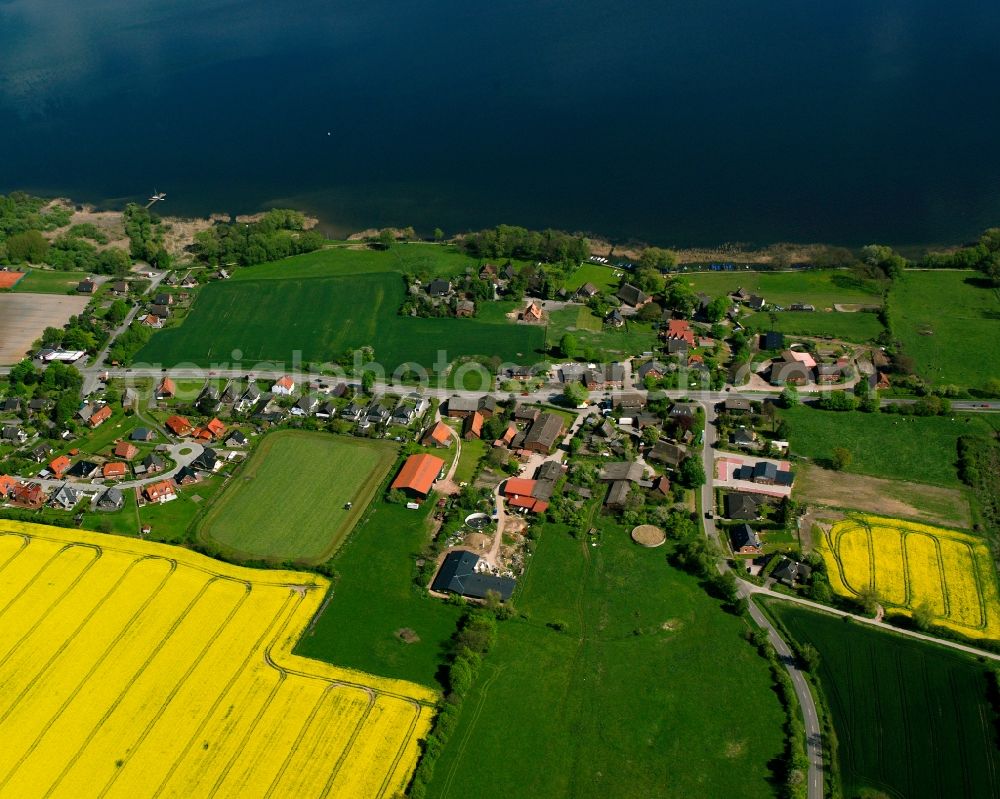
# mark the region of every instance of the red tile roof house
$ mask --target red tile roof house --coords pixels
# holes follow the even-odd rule
[[[503,492],[510,506],[517,508],[523,508],[535,513],[542,513],[547,509],[549,502],[534,498],[537,481],[529,479],[511,477],[505,482]]]
[[[442,422],[438,422],[426,432],[422,439],[421,443],[425,446],[431,446],[446,447],[450,446],[451,440],[451,431],[449,427]]]
[[[71,462],[69,458],[64,455],[56,458],[50,462],[48,468],[54,474],[56,479],[62,479],[66,471],[70,468]]]
[[[177,436],[181,436],[188,435],[192,429],[192,425],[185,417],[174,415],[166,420],[165,425]]]
[[[144,489],[144,495],[149,502],[153,502],[164,503],[172,500],[177,497],[175,485],[172,480],[164,480],[155,483],[147,484]]]
[[[665,337],[668,340],[682,340],[688,343],[689,347],[695,347],[694,333],[691,329],[687,320],[678,320],[672,319],[668,321],[668,326]]]
[[[0,475],[0,500],[4,499],[12,495],[13,492],[19,481],[15,478],[8,475]]]
[[[213,441],[219,439],[226,431],[225,425],[217,418],[213,418],[206,426],[197,428],[194,432],[194,436],[199,439],[209,441]]]
[[[391,485],[391,490],[398,490],[410,495],[425,498],[429,494],[438,475],[445,465],[443,459],[427,454],[416,454],[409,457]]]
[[[20,483],[14,488],[12,500],[13,504],[23,507],[33,509],[41,508],[45,503],[47,499],[47,495],[41,485],[37,483]]]
[[[273,394],[287,396],[291,395],[295,389],[295,381],[288,375],[282,377],[272,386],[271,391]]]
[[[98,427],[106,421],[112,416],[112,410],[110,406],[106,405],[95,412],[89,419],[89,426],[93,429]]]
[[[124,441],[119,441],[114,450],[114,456],[127,460],[131,460],[139,454],[139,449],[131,443]]]
[[[111,462],[104,464],[102,471],[103,477],[109,479],[120,479],[126,476],[128,472],[126,464],[121,462]]]
[[[160,400],[173,398],[176,394],[176,386],[173,380],[168,377],[164,377],[156,391],[156,399]]]

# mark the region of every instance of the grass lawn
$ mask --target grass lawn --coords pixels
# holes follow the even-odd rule
[[[463,441],[460,460],[455,473],[454,480],[458,483],[467,482],[472,479],[475,469],[479,462],[486,453],[487,443],[479,438],[467,441]]]
[[[853,460],[847,471],[879,477],[893,478],[950,487],[960,487],[957,471],[957,441],[960,436],[968,434],[990,435],[993,429],[989,421],[972,414],[937,417],[919,417],[880,413],[844,412],[824,411],[801,405],[780,413],[790,426],[788,436],[793,453],[807,457],[824,466],[830,461],[834,447],[845,447],[853,454]]]
[[[66,294],[71,289],[75,289],[78,283],[90,275],[84,272],[28,269],[26,274],[12,290],[16,293],[25,293]]]
[[[620,280],[614,275],[617,270],[612,267],[589,263],[584,263],[565,281],[564,287],[569,291],[575,291],[586,283],[591,283],[604,292],[613,294],[617,292]]]
[[[240,279],[212,283],[204,287],[184,324],[158,332],[135,358],[139,361],[168,365],[187,362],[204,366],[230,362],[237,350],[244,365],[264,361],[289,363],[297,350],[305,362],[325,362],[339,358],[349,349],[373,344],[376,361],[390,372],[405,362],[416,362],[432,372],[459,357],[478,355],[496,356],[507,362],[537,361],[544,338],[543,328],[478,319],[400,317],[397,312],[404,298],[404,284],[398,271],[334,275],[336,263],[300,268],[298,258],[316,258],[339,252],[334,250],[290,259],[284,263],[290,276],[280,281],[273,264],[239,270]]]
[[[742,320],[744,325],[763,331],[774,330],[792,335],[827,337],[853,342],[864,343],[875,339],[885,330],[875,313],[853,312],[849,313],[816,311],[818,312],[779,312],[775,314],[777,320],[776,324],[772,324],[769,312],[760,312],[749,315]]]
[[[179,487],[177,499],[162,504],[156,503],[143,505],[139,510],[140,524],[151,526],[151,532],[149,537],[153,540],[168,543],[181,543],[190,539],[189,533],[195,520],[203,514],[208,504],[224,485],[222,475],[215,475],[195,484]]]
[[[199,526],[199,536],[213,541],[239,557],[297,561],[317,563],[329,558],[364,512],[374,493],[396,457],[396,446],[385,442],[295,431],[279,431],[264,438],[227,490],[211,508]],[[354,503],[350,511],[344,506],[349,502]]]
[[[882,305],[880,294],[870,286],[858,281],[851,273],[845,270],[802,270],[793,272],[762,272],[744,271],[722,272],[701,272],[678,276],[695,290],[716,297],[731,293],[742,287],[749,292],[763,296],[767,302],[787,306],[793,303],[810,303],[819,308],[831,308],[835,303],[866,304]]]
[[[668,566],[663,549],[649,550],[635,546],[622,528],[608,523],[598,548],[572,539],[562,527],[547,526],[513,600],[520,615],[500,624],[497,644],[484,661],[479,680],[466,699],[458,725],[437,765],[429,794],[440,799],[510,797],[771,797],[776,793],[768,763],[781,754],[783,711],[774,693],[768,665],[742,637],[744,622],[722,611],[693,578]],[[485,753],[502,753],[502,766],[490,767],[484,780]]]
[[[917,641],[854,624],[784,602],[771,601],[767,607],[800,643],[811,643],[820,654],[819,680],[828,703],[839,744],[838,758],[844,796],[857,796],[865,788],[879,792],[879,796],[903,796],[912,799],[952,796],[1000,797],[1000,756],[985,667],[970,658]]]
[[[582,350],[591,349],[599,360],[615,360],[657,349],[657,334],[651,322],[629,321],[625,327],[618,329],[607,327],[585,307],[570,306],[550,313],[546,336],[547,343],[552,346],[558,345],[563,335],[569,333],[575,337]]]
[[[423,549],[428,537],[426,521],[434,503],[426,502],[419,511],[408,510],[404,505],[376,504],[337,553],[333,561],[337,573],[329,602],[316,623],[300,640],[295,653],[381,676],[405,679],[440,689],[440,670],[444,661],[445,647],[455,630],[461,608],[430,598],[413,584],[414,558]],[[396,633],[403,628],[412,630],[419,639],[411,643],[403,642]]]
[[[982,286],[980,274],[973,272],[943,271],[908,271],[893,286],[890,296],[890,319],[894,335],[901,341],[905,352],[915,359],[917,373],[933,383],[980,387],[990,378],[1000,378],[1000,299],[996,290]]]

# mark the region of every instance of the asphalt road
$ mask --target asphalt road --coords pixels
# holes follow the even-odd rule
[[[781,637],[772,623],[754,604],[751,590],[754,586],[742,580],[736,574],[741,596],[747,597],[750,616],[758,626],[765,630],[781,662],[789,674],[802,712],[806,739],[808,766],[807,777],[808,789],[807,793],[808,799],[822,799],[824,791],[824,771],[822,736],[816,706],[807,681],[788,645]],[[707,479],[701,489],[702,511],[713,510],[715,505],[714,486],[714,445],[717,439],[715,401],[702,401],[706,420],[702,454]],[[721,551],[726,550],[719,537],[714,518],[707,518],[703,512],[702,521],[707,536],[719,546]],[[720,571],[729,570],[728,562],[720,561],[719,566]]]

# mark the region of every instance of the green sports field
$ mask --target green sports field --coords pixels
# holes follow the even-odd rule
[[[65,294],[76,287],[81,280],[88,277],[88,273],[82,272],[43,270],[37,269],[28,269],[26,275],[15,285],[13,292],[25,293]]]
[[[386,442],[337,437],[330,434],[282,431],[266,436],[199,526],[199,536],[216,543],[235,556],[247,559],[291,560],[314,564],[329,559],[364,511],[396,456],[396,447]],[[344,507],[347,501],[354,503],[350,511]]]
[[[997,290],[984,286],[981,276],[975,271],[907,271],[902,278],[894,283],[890,296],[889,307],[893,334],[902,342],[904,351],[915,360],[917,373],[932,383],[980,387],[990,378],[1000,378],[1000,297]]]
[[[879,791],[870,795],[928,799],[939,797],[1000,797],[1000,755],[985,666],[968,657],[923,643],[775,600],[767,606],[798,642],[814,645],[820,655],[819,679],[829,707],[839,744],[838,757],[844,796],[858,796],[864,790]]]
[[[483,662],[477,682],[464,701],[459,722],[436,766],[428,795],[438,799],[532,797],[647,799],[651,797],[774,797],[770,763],[782,754],[784,713],[774,692],[768,665],[742,637],[746,623],[720,609],[692,577],[667,565],[664,549],[642,549],[631,542],[627,530],[599,518],[604,536],[597,548],[571,537],[562,526],[546,525],[513,601],[518,614],[499,625],[498,642]]]
[[[873,287],[858,281],[848,270],[799,270],[794,272],[762,272],[744,271],[687,273],[678,275],[679,279],[685,282],[695,290],[716,297],[734,292],[741,287],[747,291],[764,297],[767,302],[787,306],[793,303],[810,303],[819,308],[827,308],[839,303],[881,305],[881,297]]]
[[[418,318],[398,316],[405,289],[401,272],[387,270],[436,267],[446,272],[468,262],[462,255],[452,255],[427,263],[424,256],[403,261],[390,253],[361,250],[329,250],[240,270],[232,280],[205,285],[183,325],[158,332],[137,355],[135,361],[169,366],[187,362],[207,367],[238,360],[245,364],[265,362],[290,363],[297,350],[304,362],[325,362],[339,359],[348,349],[374,345],[376,361],[390,373],[402,363],[415,362],[430,371],[441,371],[436,367],[464,356],[487,355],[514,362],[537,362],[544,339],[543,328],[486,319]],[[378,264],[386,271],[373,271]]]

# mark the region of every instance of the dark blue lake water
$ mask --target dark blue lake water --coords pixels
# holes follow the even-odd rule
[[[245,212],[290,203],[316,213],[336,231],[389,223],[455,231],[503,222],[584,230],[672,245],[783,240],[910,244],[959,241],[1000,220],[1000,4],[992,0],[844,0],[840,2],[676,0],[492,0],[334,0],[287,3],[226,0],[0,0],[0,191],[22,188],[111,205],[165,190],[163,213]]]

